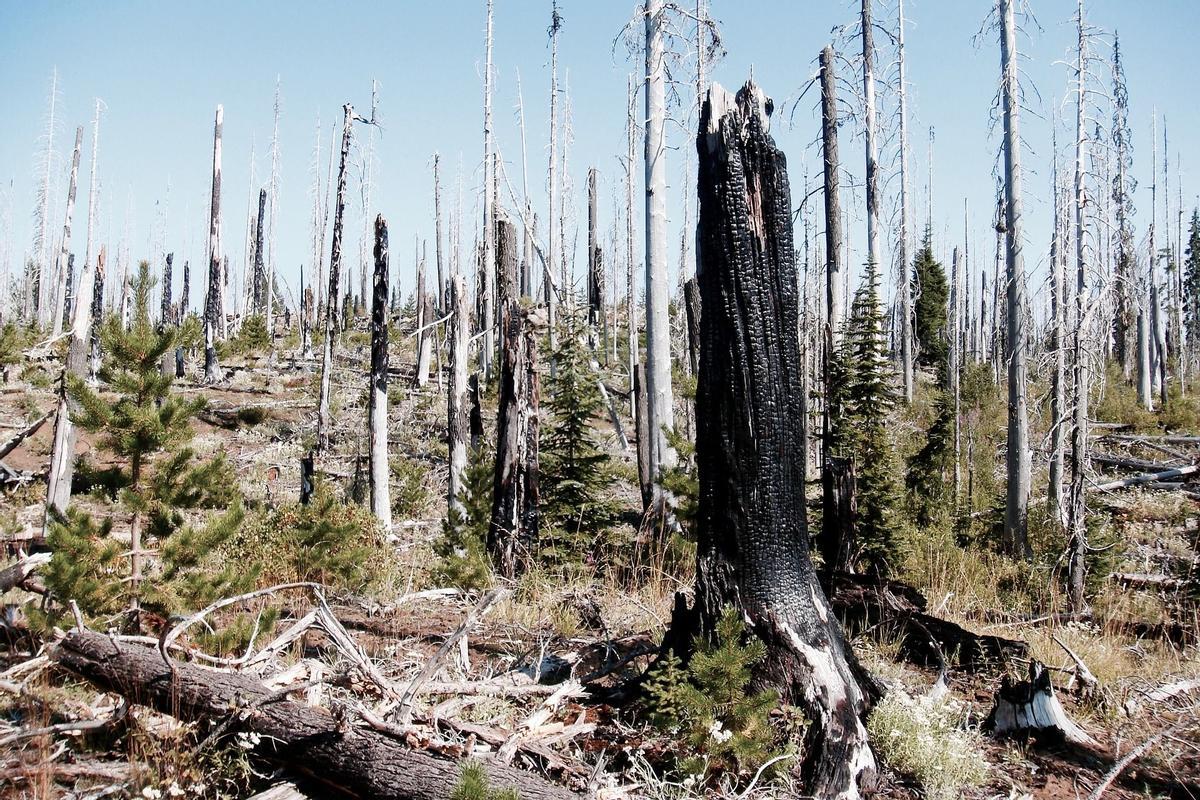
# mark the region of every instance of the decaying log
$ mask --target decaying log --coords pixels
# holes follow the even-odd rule
[[[1182,579],[1160,574],[1112,573],[1109,577],[1127,587],[1134,586],[1144,588],[1152,588],[1166,590],[1173,590],[1183,588],[1188,582]]]
[[[735,96],[713,83],[702,106],[699,127],[697,278],[702,304],[701,349],[696,399],[698,488],[696,605],[690,615],[683,609],[673,621],[671,635],[678,641],[681,631],[711,631],[727,606],[734,606],[766,648],[766,656],[756,670],[755,683],[778,690],[782,701],[801,706],[812,721],[802,769],[806,792],[818,797],[856,798],[875,781],[876,767],[863,722],[869,700],[838,622],[832,613],[808,555],[809,547],[804,502],[800,396],[799,305],[792,234],[792,207],[785,159],[768,132],[771,102],[751,80]]]
[[[51,553],[37,553],[30,555],[24,555],[16,562],[0,570],[0,596],[25,581],[38,567],[50,562]]]
[[[1192,474],[1200,471],[1200,467],[1190,465],[1152,473],[1143,473],[1133,476],[1100,484],[1092,487],[1092,491],[1108,491],[1167,480]]]
[[[226,733],[244,731],[259,734],[260,740],[251,753],[307,776],[351,797],[392,798],[399,800],[441,800],[451,795],[460,778],[460,766],[455,761],[410,748],[394,738],[376,730],[355,726],[323,709],[286,699],[286,694],[271,691],[246,674],[213,672],[190,664],[172,661],[168,664],[154,648],[118,643],[105,635],[85,630],[71,632],[53,649],[52,660],[103,689],[119,693],[131,701],[186,720],[230,721]],[[480,760],[493,788],[514,788],[524,800],[565,800],[576,796],[566,789],[525,771],[487,759]]]
[[[51,413],[47,412],[32,423],[24,428],[0,446],[0,458],[4,458],[24,441],[37,432],[46,421],[50,418]]]
[[[998,736],[1020,734],[1050,734],[1060,737],[1067,742],[1078,745],[1096,745],[1095,740],[1069,718],[1055,695],[1049,673],[1041,663],[1031,659],[1028,680],[1016,682],[1009,675],[1005,675],[996,696],[994,705],[985,723],[985,728]]]

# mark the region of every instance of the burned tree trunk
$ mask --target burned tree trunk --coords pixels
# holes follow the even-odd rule
[[[757,669],[756,682],[779,690],[782,701],[802,706],[813,720],[803,771],[808,792],[818,797],[853,798],[874,782],[875,764],[862,720],[868,702],[852,666],[852,657],[811,564],[804,505],[799,387],[801,365],[796,331],[799,317],[786,160],[767,132],[769,101],[752,82],[733,96],[714,84],[702,108],[698,138],[699,260],[697,273],[703,309],[702,345],[697,393],[697,462],[699,481],[696,601],[692,619],[677,624],[711,632],[724,607],[733,604],[766,646],[767,656]]]
[[[699,290],[695,278],[689,278],[683,285],[683,290],[686,314],[689,362],[692,376],[698,374],[699,366],[701,309]]]
[[[160,329],[165,330],[170,326],[176,325],[172,311],[172,293],[173,253],[167,253],[162,278],[162,291],[160,309]],[[164,378],[173,375],[175,355],[172,348],[163,352],[160,364],[160,373]]]
[[[372,511],[386,533],[391,531],[391,511],[389,487],[388,442],[388,407],[387,390],[388,368],[388,329],[387,320],[389,255],[387,222],[378,214],[375,224],[374,271],[371,325],[371,357],[370,390],[368,402],[370,438],[370,494]]]
[[[219,379],[219,369],[215,344],[224,325],[221,319],[222,271],[220,252],[220,202],[221,180],[221,141],[223,118],[223,106],[217,105],[214,128],[214,141],[209,236],[209,260],[208,283],[204,311],[204,330],[205,344],[204,379],[206,383],[212,383]]]
[[[596,168],[589,168],[587,181],[588,195],[588,275],[587,279],[588,313],[589,324],[593,332],[600,332],[601,352],[606,351],[608,344],[607,318],[605,310],[605,295],[606,291],[603,261],[603,252],[598,243]]]
[[[653,499],[653,478],[651,470],[649,426],[646,408],[647,397],[645,365],[639,362],[634,365],[633,385],[631,394],[634,398],[635,431],[637,439],[637,447],[636,451],[639,485],[642,501],[643,511],[648,510]]]
[[[325,449],[329,445],[330,399],[334,339],[338,329],[337,303],[340,297],[340,280],[343,222],[346,195],[347,167],[354,114],[352,106],[348,103],[344,105],[344,119],[337,184],[336,203],[334,215],[328,290],[328,303],[326,314],[317,426],[317,451]]]
[[[448,502],[451,514],[463,512],[463,482],[467,464],[468,420],[468,377],[467,368],[469,333],[469,319],[466,293],[462,275],[455,269],[450,277],[450,383],[447,401],[449,456]]]
[[[247,674],[214,672],[185,662],[167,661],[152,647],[119,643],[105,635],[89,631],[73,631],[51,653],[55,663],[98,686],[187,721],[208,720],[231,721],[229,732],[245,731],[258,734],[262,739],[254,754],[304,774],[330,787],[331,793],[388,800],[438,800],[452,796],[462,777],[459,762],[407,746],[396,738],[367,727],[352,725],[327,711],[277,695]],[[492,759],[481,761],[490,784],[501,789],[511,788],[527,800],[569,800],[577,795],[542,778]]]
[[[263,249],[264,222],[267,194],[265,189],[260,189],[257,219],[255,231],[254,260],[254,266],[252,280],[252,313],[261,315],[265,313],[266,279]]]
[[[856,504],[856,478],[853,459],[829,455],[822,471],[822,535],[820,539],[820,547],[826,574],[852,572],[852,547],[857,509]]]
[[[434,306],[433,296],[427,292],[419,292],[417,299],[418,306],[422,323],[422,329],[419,335],[418,354],[415,378],[416,387],[423,388],[428,381],[432,360],[433,351],[437,337],[438,326],[435,321],[436,313]]]
[[[52,309],[52,336],[59,336],[62,332],[64,319],[66,312],[66,299],[70,289],[70,281],[67,268],[69,257],[72,223],[76,196],[77,180],[83,136],[83,127],[78,125],[72,160],[64,224],[59,254],[55,266],[55,283]]]
[[[500,287],[501,355],[496,454],[492,514],[487,539],[487,550],[497,573],[507,578],[516,577],[526,566],[538,533],[538,472],[539,384],[537,370],[536,335],[527,311],[521,307],[517,270],[516,231],[511,221],[499,220],[497,226],[497,255]]]

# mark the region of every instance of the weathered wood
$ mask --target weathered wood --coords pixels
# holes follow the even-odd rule
[[[1060,737],[1067,742],[1078,745],[1096,745],[1095,740],[1069,718],[1056,697],[1048,672],[1041,663],[1031,660],[1029,667],[1029,680],[1016,682],[1007,674],[1002,680],[1002,684],[996,695],[993,707],[985,723],[985,727],[997,736],[1027,734],[1048,734]]]
[[[0,458],[3,458],[15,449],[24,441],[37,432],[46,421],[50,418],[51,414],[48,412],[37,419],[0,445]]]
[[[378,214],[375,221],[374,267],[371,324],[371,361],[369,381],[368,418],[370,441],[370,497],[372,511],[385,532],[390,532],[392,518],[389,486],[390,472],[388,458],[388,401],[387,394],[388,372],[388,332],[387,315],[389,263],[387,222]]]
[[[211,384],[219,379],[219,370],[215,343],[221,336],[224,326],[221,298],[223,294],[220,230],[221,158],[221,142],[223,119],[223,106],[217,105],[214,127],[214,142],[210,209],[208,282],[204,310],[204,381]]]
[[[172,313],[172,279],[174,254],[168,252],[163,269],[159,329],[163,332],[169,327],[177,324]],[[160,374],[165,377],[173,375],[175,368],[175,354],[172,347],[163,352],[160,364]]]
[[[695,277],[691,278],[683,283],[684,302],[686,313],[688,352],[690,369],[692,375],[698,374],[699,366],[700,338],[701,306],[699,292]]]
[[[510,579],[524,571],[535,544],[538,532],[538,482],[539,380],[537,370],[537,336],[527,310],[521,306],[517,258],[516,227],[507,220],[499,220],[497,227],[497,251],[501,330],[501,354],[497,435],[492,511],[486,542],[488,552],[497,573]]]
[[[0,595],[21,584],[39,567],[49,563],[51,557],[51,553],[38,553],[30,555],[24,555],[16,562],[0,570]]]
[[[265,314],[266,292],[266,279],[263,248],[263,240],[267,195],[266,188],[261,188],[259,195],[258,210],[255,228],[252,285],[252,313],[261,315]]]
[[[331,790],[354,797],[405,800],[441,800],[451,795],[460,780],[460,768],[457,762],[407,747],[400,741],[375,730],[352,725],[325,710],[287,699],[245,674],[208,671],[191,664],[164,660],[156,648],[118,643],[104,635],[88,631],[73,631],[52,650],[53,661],[105,690],[116,692],[132,701],[187,720],[217,720],[230,722],[227,733],[242,731],[257,733],[261,738],[251,753],[317,780]],[[570,791],[524,771],[487,758],[480,759],[493,788],[514,788],[525,800],[564,800],[575,796]]]
[[[346,194],[347,168],[354,115],[352,105],[348,103],[343,105],[344,117],[339,164],[328,283],[328,302],[326,312],[317,424],[317,451],[322,451],[330,445],[330,396],[333,364],[334,340],[339,329],[337,306],[340,295],[340,279],[342,255],[343,222]],[[350,316],[343,313],[343,318]]]
[[[306,505],[310,502],[312,496],[315,489],[315,463],[314,452],[311,450],[301,457],[300,464],[300,491],[299,498],[301,504]]]
[[[1137,475],[1092,486],[1090,491],[1109,491],[1186,476],[1200,471],[1200,467],[1191,465],[1150,473],[1142,473]]]
[[[62,333],[64,318],[66,314],[66,302],[70,289],[70,279],[68,273],[68,267],[72,225],[77,189],[77,180],[83,136],[83,126],[77,126],[75,142],[69,179],[69,184],[64,224],[58,257],[55,263],[53,304],[51,308],[51,321],[52,335],[56,337]]]
[[[837,135],[838,119],[838,105],[836,93],[835,56],[832,46],[825,46],[820,55],[820,66],[822,122],[822,137],[826,254],[826,319],[832,341],[835,346],[840,339],[840,326],[844,312],[844,303],[841,270],[842,257],[841,252],[842,243],[840,198],[839,191],[840,172]]]
[[[632,394],[635,400],[635,429],[637,441],[637,461],[639,485],[644,512],[649,508],[653,498],[653,486],[650,455],[650,439],[648,429],[648,416],[646,412],[646,388],[645,365],[639,362],[634,365],[633,389]]]
[[[823,559],[825,572],[851,572],[852,552],[857,513],[856,494],[856,474],[853,459],[827,455],[822,470],[822,529],[819,544]]]
[[[450,301],[451,311],[450,334],[450,377],[447,401],[447,425],[449,454],[448,505],[451,513],[460,513],[464,510],[463,501],[463,484],[467,463],[469,431],[469,411],[467,362],[468,358],[469,322],[466,293],[462,275],[454,268],[450,280]]]
[[[674,626],[710,632],[726,606],[735,606],[766,647],[766,656],[756,670],[756,683],[777,689],[783,701],[801,706],[812,720],[803,771],[807,791],[815,796],[854,798],[875,782],[875,762],[862,720],[868,702],[851,662],[853,658],[811,564],[804,504],[802,451],[800,447],[798,304],[792,237],[792,207],[785,159],[768,133],[769,99],[750,81],[734,96],[713,84],[702,107],[698,138],[698,281],[702,304],[701,356],[697,390],[697,464],[699,483],[696,600],[691,619],[677,619]]]

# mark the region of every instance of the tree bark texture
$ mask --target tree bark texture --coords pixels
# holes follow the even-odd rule
[[[370,389],[368,404],[370,439],[370,494],[372,511],[386,532],[390,531],[392,522],[389,486],[388,439],[388,403],[387,392],[388,370],[388,326],[387,322],[389,257],[387,224],[382,215],[377,215],[375,223],[374,269],[371,326],[371,356]]]
[[[120,693],[130,701],[188,721],[236,719],[227,732],[253,732],[261,737],[254,754],[306,775],[329,787],[336,796],[402,800],[441,800],[452,795],[462,776],[458,762],[404,746],[399,740],[369,728],[346,723],[323,709],[279,697],[250,676],[237,673],[220,673],[177,661],[167,664],[155,648],[114,642],[109,636],[89,631],[72,631],[53,651],[54,662],[105,690]],[[486,758],[482,762],[492,788],[514,788],[524,800],[564,800],[575,797],[570,791],[529,773]]]
[[[842,241],[841,222],[842,218],[839,193],[839,163],[837,133],[838,120],[836,90],[835,57],[832,47],[828,46],[820,53],[820,74],[822,94],[822,138],[826,243],[826,319],[835,348],[840,338],[840,326],[844,311],[841,269],[841,251]]]
[[[450,280],[450,355],[449,360],[450,382],[447,402],[449,455],[448,503],[451,511],[463,512],[463,481],[467,464],[467,451],[469,432],[468,374],[467,369],[469,330],[470,323],[467,307],[467,298],[462,275],[453,271]]]
[[[344,117],[338,175],[329,272],[328,296],[323,347],[317,427],[317,451],[323,450],[329,445],[330,407],[330,396],[332,376],[334,339],[338,330],[337,304],[340,297],[340,278],[342,254],[343,221],[346,195],[347,167],[354,114],[352,106],[348,103],[344,105]]]
[[[489,555],[498,574],[506,578],[517,577],[528,564],[538,535],[538,476],[539,382],[537,370],[536,333],[528,312],[521,306],[515,225],[502,219],[497,226],[497,252],[500,274],[501,353],[497,437],[492,514],[486,542]]]
[[[61,335],[66,311],[66,299],[71,287],[67,266],[69,258],[72,224],[77,188],[77,179],[82,145],[83,127],[78,125],[75,139],[62,238],[54,272],[55,281],[52,313],[52,336]]]
[[[223,120],[223,106],[217,105],[214,127],[214,144],[210,208],[208,281],[204,311],[204,332],[205,342],[204,379],[206,383],[216,382],[220,376],[215,345],[223,328],[221,298],[223,292],[220,247],[221,140]]]
[[[799,317],[786,160],[768,133],[768,98],[750,82],[734,96],[713,84],[702,109],[698,136],[699,254],[697,275],[702,303],[701,355],[697,394],[697,459],[699,490],[696,614],[699,630],[710,631],[727,604],[736,607],[768,650],[757,671],[757,683],[777,689],[784,701],[802,706],[813,720],[803,771],[808,792],[818,797],[856,798],[874,782],[875,762],[862,721],[868,701],[851,666],[852,657],[810,561],[804,502],[799,391],[801,364],[796,332]]]
[[[267,194],[265,189],[260,189],[257,218],[255,230],[254,259],[254,267],[252,279],[252,309],[254,314],[265,314],[266,306],[266,279],[263,248],[264,222],[266,207]]]

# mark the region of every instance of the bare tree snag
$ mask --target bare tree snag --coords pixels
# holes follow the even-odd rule
[[[835,66],[835,55],[831,46],[825,46],[820,55],[820,75],[822,95],[822,137],[826,247],[826,319],[833,345],[836,346],[840,338],[840,326],[844,313],[844,300],[842,288],[841,261],[842,238],[839,187],[839,164],[837,133],[838,122]]]
[[[480,364],[485,377],[490,379],[492,374],[492,362],[495,350],[495,319],[493,287],[497,270],[496,251],[496,206],[495,185],[496,166],[493,157],[492,106],[493,80],[492,62],[493,42],[493,0],[486,0],[486,19],[484,97],[484,147],[483,166],[484,192],[482,237],[483,241],[482,284],[482,317],[480,326],[483,333],[483,340],[480,352]]]
[[[597,198],[597,170],[593,167],[588,170],[587,180],[588,212],[588,266],[587,285],[588,317],[589,325],[594,333],[598,328],[601,335],[601,350],[606,352],[608,343],[607,318],[605,308],[605,276],[602,251],[598,243]]]
[[[701,306],[698,286],[694,276],[683,283],[683,290],[686,313],[688,348],[689,359],[691,374],[696,375],[699,369],[700,335]]]
[[[417,299],[420,316],[422,320],[422,330],[418,338],[418,354],[415,379],[415,383],[419,389],[427,385],[433,357],[433,351],[437,340],[439,325],[435,323],[436,312],[434,305],[433,295],[427,292],[419,292]]]
[[[1005,186],[1004,224],[1006,235],[1007,320],[1008,330],[1005,355],[1008,365],[1008,409],[1006,462],[1007,470],[1007,493],[1002,543],[1007,553],[1028,558],[1030,550],[1027,538],[1028,506],[1031,483],[1027,397],[1026,357],[1028,346],[1025,307],[1025,280],[1023,256],[1019,114],[1019,95],[1014,0],[1000,0],[1003,122],[1003,151]]]
[[[204,379],[206,383],[215,383],[219,377],[219,369],[215,345],[223,327],[221,298],[223,293],[222,280],[220,225],[221,159],[221,142],[223,119],[223,106],[217,105],[214,127],[214,141],[209,234],[209,259],[208,282],[204,311],[204,330],[205,342]]]
[[[160,329],[165,331],[168,327],[177,325],[172,312],[172,293],[173,253],[168,253],[165,260],[162,278],[162,291],[160,305]],[[160,364],[160,373],[164,378],[173,375],[174,369],[175,354],[171,348],[163,352]]]
[[[52,335],[57,338],[62,332],[65,312],[66,298],[70,288],[67,266],[69,255],[73,215],[76,197],[78,172],[82,145],[83,125],[77,128],[70,173],[65,218],[59,253],[56,261],[54,273],[55,279],[53,305],[51,309]]]
[[[311,449],[301,457],[300,464],[300,486],[299,499],[301,504],[306,505],[310,502],[312,496],[315,490],[315,464],[314,453]]]
[[[447,402],[449,461],[448,500],[450,513],[463,512],[463,481],[467,464],[467,452],[469,431],[468,374],[467,366],[469,333],[469,319],[466,293],[462,276],[456,269],[450,277],[450,353],[449,360],[450,382]]]
[[[257,220],[255,229],[252,286],[252,313],[261,315],[265,314],[266,294],[266,279],[263,247],[264,241],[264,229],[267,195],[266,189],[262,188],[259,194]]]
[[[100,367],[101,354],[99,332],[99,324],[103,311],[103,301],[106,266],[106,246],[101,245],[98,255],[92,283],[92,300],[85,325],[89,333],[88,342],[90,357],[90,374],[94,378]],[[78,319],[74,327],[75,335],[79,335],[79,324]],[[84,277],[88,277],[85,263],[85,270]]]
[[[901,204],[898,260],[900,272],[901,329],[900,334],[900,357],[905,401],[912,403],[914,388],[914,365],[912,289],[911,271],[908,265],[912,251],[909,246],[910,201],[908,155],[908,122],[904,35],[905,24],[903,0],[898,0],[897,37],[898,65],[898,82],[901,185]]]
[[[351,724],[325,710],[286,699],[245,674],[208,671],[192,664],[165,660],[155,648],[116,642],[107,636],[89,631],[73,631],[54,648],[53,661],[105,690],[118,692],[130,700],[187,720],[230,720],[229,734],[240,731],[257,733],[262,739],[253,754],[318,780],[337,792],[383,800],[441,800],[452,795],[462,776],[458,762],[405,746],[400,740],[370,728]],[[567,800],[576,796],[566,789],[537,776],[491,759],[481,760],[491,785],[498,789],[514,788],[524,800]],[[238,707],[253,713],[237,714]]]
[[[852,549],[857,512],[856,499],[856,477],[853,459],[828,455],[822,473],[822,533],[820,539],[820,546],[826,574],[849,573],[852,567]]]
[[[538,477],[539,383],[537,371],[536,334],[527,310],[521,304],[515,226],[506,219],[497,223],[497,255],[500,268],[499,281],[501,332],[501,354],[496,454],[492,511],[486,544],[494,569],[505,578],[513,578],[525,570],[537,538],[538,530]]]
[[[337,183],[336,202],[333,224],[332,245],[328,281],[328,303],[326,313],[317,426],[317,447],[318,453],[329,446],[330,398],[334,339],[338,330],[337,304],[341,296],[340,279],[342,252],[343,221],[346,196],[347,167],[354,115],[352,105],[348,103],[343,105],[344,117]]]
[[[371,325],[371,358],[370,389],[368,402],[370,441],[370,494],[372,511],[387,534],[391,529],[391,507],[389,487],[388,438],[388,405],[387,390],[388,368],[388,326],[387,321],[389,257],[387,224],[382,215],[377,215],[375,223],[374,271]]]
[[[694,619],[677,625],[710,632],[727,604],[737,608],[768,649],[755,681],[779,690],[782,701],[802,706],[812,719],[803,772],[808,793],[821,797],[857,798],[875,782],[875,762],[862,721],[868,701],[852,666],[852,656],[811,564],[804,504],[799,390],[801,365],[796,331],[799,317],[792,236],[792,208],[785,159],[768,133],[768,98],[751,82],[734,96],[713,84],[702,108],[698,138],[699,260],[697,273],[704,319],[697,396],[697,463],[699,480],[698,559]]]
[[[666,72],[664,46],[667,8],[664,0],[646,0],[644,8],[645,28],[645,126],[644,149],[645,195],[646,357],[647,426],[651,478],[657,483],[660,470],[674,465],[676,457],[666,438],[665,432],[674,429],[673,394],[671,382],[670,336],[667,277],[666,160],[667,152],[665,130],[666,117],[665,96]]]
[[[644,363],[635,363],[632,390],[635,410],[635,431],[637,439],[637,461],[639,484],[642,501],[643,511],[648,510],[652,501],[653,487],[653,476],[651,471],[650,448],[650,440],[646,410],[647,405],[645,367]]]

